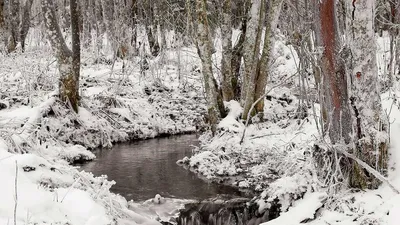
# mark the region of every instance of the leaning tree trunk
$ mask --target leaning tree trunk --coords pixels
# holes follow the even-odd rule
[[[78,111],[79,95],[78,89],[79,85],[79,77],[76,77],[77,74],[73,70],[77,68],[73,64],[76,58],[68,48],[63,37],[59,26],[56,19],[54,4],[52,0],[42,0],[42,9],[44,17],[44,22],[47,32],[49,41],[51,45],[57,59],[60,74],[59,89],[59,94],[61,101],[70,103],[73,110],[76,112]],[[76,0],[71,0],[71,2],[76,2]],[[74,41],[73,45],[77,44]]]
[[[264,95],[267,83],[269,67],[268,64],[270,60],[272,49],[274,45],[274,33],[276,29],[277,24],[280,13],[283,0],[269,0],[268,3],[269,4],[267,14],[266,12],[267,17],[265,31],[264,41],[262,54],[260,60],[256,82],[255,96],[255,100],[256,100]],[[263,113],[264,109],[264,100],[262,99],[256,104],[255,109],[257,113]]]
[[[354,154],[360,159],[378,171],[383,174],[387,174],[388,152],[388,134],[387,132],[388,126],[386,118],[383,114],[378,84],[378,76],[376,58],[376,44],[374,28],[374,20],[375,2],[370,0],[355,0],[352,5],[354,11],[351,18],[349,18],[349,31],[350,45],[352,60],[351,76],[353,76],[352,92],[351,103],[356,119],[354,130],[356,133]],[[350,178],[350,183],[352,187],[363,188],[377,188],[380,182],[369,173],[360,167],[358,164],[354,163],[352,172]]]
[[[265,8],[264,0],[252,0],[252,3],[250,11],[250,19],[247,24],[246,35],[244,50],[244,55],[245,73],[243,77],[242,89],[241,98],[241,105],[243,105],[244,109],[242,116],[242,119],[246,120],[249,111],[255,99],[255,91],[256,85],[255,85],[259,60],[260,45],[262,29],[264,20],[264,6]]]
[[[221,117],[221,106],[219,103],[218,91],[216,82],[213,76],[212,65],[212,44],[210,39],[208,22],[207,18],[206,7],[206,0],[197,0],[196,4],[197,16],[197,36],[196,43],[199,55],[202,62],[202,71],[204,79],[204,85],[206,94],[208,113],[209,121],[213,134],[215,134],[216,129],[218,121]]]

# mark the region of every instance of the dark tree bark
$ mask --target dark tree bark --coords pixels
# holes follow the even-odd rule
[[[4,0],[0,0],[0,28],[1,30],[4,26],[5,21],[4,18]]]
[[[20,32],[20,40],[22,51],[26,50],[25,49],[25,42],[30,26],[30,17],[33,0],[26,0],[23,10],[21,25]]]
[[[9,0],[9,8],[8,6],[9,12],[9,20],[8,27],[10,32],[10,36],[8,40],[7,49],[8,53],[10,53],[16,50],[18,39],[19,41],[19,34],[18,30],[19,24],[19,0]]]
[[[80,67],[80,27],[81,27],[79,22],[80,14],[78,10],[78,0],[70,0],[71,19],[72,47],[72,65],[73,75],[75,78],[75,82],[76,82],[75,87],[75,91],[78,95],[79,93],[79,89]],[[76,110],[75,109],[73,110],[77,111],[77,107]]]
[[[240,84],[239,85],[238,79],[240,76],[241,61],[244,53],[243,48],[246,35],[247,23],[247,17],[243,16],[242,24],[240,28],[241,32],[238,40],[235,44],[232,50],[232,59],[231,63],[232,69],[232,87],[234,90],[234,99],[239,100],[241,95],[241,91]],[[245,13],[246,15],[248,10],[247,9]]]
[[[322,56],[320,62],[322,79],[321,84],[322,113],[324,129],[324,136],[328,136],[335,149],[344,147],[355,157],[364,162],[377,171],[385,175],[387,171],[387,150],[388,144],[387,123],[386,116],[382,116],[382,109],[379,91],[377,86],[378,82],[378,77],[376,61],[376,51],[375,34],[373,24],[375,1],[359,0],[351,2],[346,2],[348,8],[353,10],[352,14],[346,14],[348,23],[346,30],[349,45],[342,47],[340,30],[337,26],[335,0],[325,0],[321,1],[315,0],[314,2],[317,7],[315,32],[317,45],[323,48]],[[333,163],[340,166],[350,187],[363,189],[368,188],[377,188],[381,181],[354,160],[343,160]]]
[[[231,18],[232,4],[231,0],[224,0],[222,6],[221,15],[222,13],[222,23],[221,27],[222,39],[222,55],[221,64],[222,82],[221,82],[223,97],[224,101],[229,101],[235,98],[235,90],[233,87],[233,83],[232,64],[231,66],[232,60],[232,22]]]
[[[330,139],[333,144],[336,144],[343,140],[346,143],[350,143],[352,131],[351,114],[348,103],[349,97],[347,87],[347,77],[346,77],[344,61],[339,58],[340,42],[335,14],[336,7],[335,0],[325,0],[319,3],[319,12],[315,15],[318,15],[316,37],[317,45],[323,47],[324,49],[321,60],[322,76],[322,91],[323,101],[322,113],[324,121],[325,134],[329,135]]]

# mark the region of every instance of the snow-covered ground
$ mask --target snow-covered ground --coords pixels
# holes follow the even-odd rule
[[[160,224],[151,218],[155,211],[162,217],[168,217],[182,203],[167,199],[171,205],[162,208],[149,202],[141,204],[130,202],[108,191],[112,184],[105,176],[97,177],[85,172],[80,172],[69,164],[75,161],[93,159],[94,155],[87,148],[109,147],[115,142],[127,141],[140,138],[150,138],[160,135],[192,132],[203,125],[205,106],[198,59],[194,48],[183,48],[178,52],[171,50],[154,59],[149,61],[150,68],[143,75],[139,69],[140,59],[125,62],[117,61],[114,66],[107,64],[107,58],[101,63],[94,59],[96,54],[90,51],[83,54],[81,89],[82,103],[78,115],[56,100],[57,68],[50,51],[42,45],[24,53],[0,57],[0,173],[0,224],[20,224],[100,225],[117,224]],[[191,169],[212,180],[218,180],[238,187],[259,191],[260,195],[256,200],[260,211],[266,210],[274,199],[278,199],[282,205],[282,216],[265,224],[283,224],[287,225],[304,223],[353,225],[358,224],[398,224],[400,212],[400,198],[385,183],[377,190],[355,193],[351,190],[330,196],[326,189],[320,187],[312,159],[313,147],[319,136],[316,124],[319,119],[319,104],[309,105],[306,117],[298,113],[297,77],[285,80],[296,73],[298,60],[293,50],[284,44],[284,39],[279,39],[274,50],[274,69],[267,88],[270,92],[265,103],[265,121],[245,127],[238,118],[241,112],[239,104],[233,101],[226,103],[230,114],[219,123],[217,136],[212,138],[208,132],[201,137],[202,144],[191,158],[185,158],[181,162]],[[382,95],[384,109],[390,112],[391,134],[389,181],[400,190],[400,178],[398,174],[400,162],[400,141],[396,139],[400,131],[400,117],[399,102],[393,102],[400,94],[400,88],[396,86]],[[385,39],[379,39],[378,61],[381,75],[385,73],[384,66],[387,56]],[[308,79],[313,90],[311,75]],[[215,59],[221,57],[218,50]],[[244,129],[245,135],[241,144]]]
[[[286,57],[292,52],[287,46],[279,46],[279,41],[275,49],[275,55],[279,64],[266,90],[271,90],[265,105],[265,122],[252,124],[246,128],[239,118],[241,111],[239,103],[233,101],[225,103],[229,111],[229,115],[221,121],[218,127],[219,131],[215,138],[206,133],[200,138],[201,146],[196,149],[194,156],[179,161],[193,171],[217,182],[222,182],[242,188],[250,188],[260,192],[260,196],[256,198],[260,213],[268,209],[274,200],[278,199],[281,204],[281,217],[263,224],[270,225],[275,224],[296,225],[301,223],[354,225],[359,224],[399,224],[400,218],[400,197],[387,185],[383,183],[378,190],[359,191],[353,190],[347,190],[334,194],[327,189],[334,187],[324,187],[323,182],[318,179],[312,157],[314,145],[320,136],[316,124],[319,119],[319,104],[309,105],[307,109],[307,117],[296,115],[299,101],[295,93],[296,80],[291,80],[275,89],[271,89],[285,77],[291,76],[289,71],[296,71],[296,57]],[[400,191],[400,177],[398,173],[400,162],[400,143],[397,139],[400,132],[400,105],[397,99],[400,94],[400,85],[396,85],[382,94],[383,108],[389,117],[391,142],[390,147],[390,161],[389,182]],[[377,40],[378,48],[377,61],[382,84],[386,83],[386,64],[389,58],[387,35]],[[241,144],[243,131],[246,131]]]
[[[205,102],[202,92],[201,75],[198,68],[199,62],[196,51],[192,48],[181,48],[179,52],[173,49],[165,51],[155,59],[148,59],[149,69],[143,72],[139,70],[140,56],[125,62],[119,60],[113,65],[109,64],[105,55],[96,59],[96,54],[89,50],[83,53],[80,85],[82,103],[77,114],[57,100],[58,70],[52,52],[45,46],[39,45],[28,48],[26,52],[0,56],[0,153],[0,179],[3,183],[0,189],[0,224],[58,224],[62,225],[159,224],[150,213],[137,214],[125,199],[108,191],[113,183],[106,176],[98,177],[72,167],[69,163],[94,159],[94,154],[88,150],[100,147],[111,147],[113,143],[160,136],[193,132],[204,126]],[[173,204],[176,209],[181,203]],[[180,59],[175,58],[180,53]]]

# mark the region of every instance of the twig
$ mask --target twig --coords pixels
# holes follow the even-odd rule
[[[81,177],[79,177],[69,188],[66,193],[63,197],[61,201],[61,204],[63,202],[65,198],[73,187],[74,187],[74,185],[80,181]]]
[[[15,162],[16,167],[15,178],[15,194],[14,198],[15,202],[14,207],[14,225],[17,225],[17,213],[18,197],[18,193],[17,195],[18,189],[18,165],[16,160]]]
[[[260,97],[252,104],[249,111],[248,112],[246,121],[244,130],[243,131],[242,137],[240,143],[241,145],[244,141],[244,139],[247,126],[248,128],[249,121],[251,117],[251,114],[254,109],[254,108],[258,103],[260,101],[263,99],[274,89],[281,86],[282,85],[288,80],[295,76],[298,72],[297,72],[292,75],[288,77],[278,84],[272,87]]]

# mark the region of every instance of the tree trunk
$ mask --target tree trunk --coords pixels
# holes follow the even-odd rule
[[[231,62],[232,70],[232,76],[233,80],[232,81],[232,87],[234,90],[234,95],[236,100],[239,100],[242,92],[241,88],[239,84],[238,79],[240,76],[240,72],[241,64],[244,52],[243,48],[246,35],[247,23],[247,17],[244,17],[242,21],[241,28],[240,27],[241,32],[238,40],[234,46],[232,52],[232,58]],[[246,12],[245,14],[247,14],[247,9]]]
[[[352,4],[354,12],[349,20],[351,24],[348,36],[351,40],[352,63],[351,76],[355,77],[352,86],[352,93],[351,104],[357,119],[356,127],[352,130],[356,131],[356,146],[354,155],[384,175],[387,173],[388,153],[388,135],[387,131],[388,127],[388,122],[383,115],[383,113],[378,85],[378,76],[376,58],[376,45],[374,27],[374,23],[375,1],[365,0],[357,0]],[[350,178],[350,186],[358,188],[377,188],[381,182],[368,172],[360,168],[358,164],[354,163],[352,172]]]
[[[1,30],[4,26],[5,21],[4,18],[4,0],[0,0],[0,28]]]
[[[324,48],[321,59],[322,79],[321,91],[322,97],[322,113],[325,127],[324,134],[329,136],[332,143],[336,144],[341,142],[350,143],[352,131],[351,115],[348,103],[349,98],[347,86],[347,79],[345,69],[344,61],[340,59],[339,54],[340,42],[340,37],[338,31],[335,13],[336,7],[335,0],[325,0],[319,3],[319,12],[315,15],[319,16],[316,26],[316,44]]]
[[[268,77],[269,67],[269,63],[272,49],[274,45],[274,32],[276,29],[277,24],[280,13],[283,0],[268,0],[269,7],[268,5],[268,11],[266,12],[267,18],[265,29],[264,44],[262,54],[260,60],[256,82],[255,99],[256,100],[264,95]],[[255,107],[256,113],[263,113],[264,109],[264,101],[262,98]]]
[[[222,89],[223,97],[224,101],[229,101],[235,98],[235,91],[233,87],[234,82],[235,82],[233,77],[232,70],[232,25],[231,16],[232,4],[231,0],[224,0],[222,8],[222,15],[223,19],[221,28],[222,38],[222,55],[221,64],[222,80],[221,85],[222,83]]]
[[[6,32],[5,33],[6,28],[5,25],[4,8],[4,0],[0,0],[0,47],[2,48],[4,43],[6,43],[6,39],[4,35]]]
[[[118,45],[115,34],[114,23],[113,25],[114,17],[114,1],[112,0],[101,0],[101,4],[103,11],[103,17],[107,34],[108,40],[111,44],[112,49],[114,54],[113,56],[115,60],[117,56],[118,46]]]
[[[398,27],[394,27],[395,32],[392,32],[395,34],[394,41],[394,57],[393,55],[394,61],[393,65],[394,63],[393,75],[392,79],[394,80],[395,76],[398,76],[400,73],[400,42],[399,29]],[[394,24],[396,24],[400,23],[400,0],[393,0],[394,4],[394,8],[392,10],[392,14],[394,22]]]
[[[75,92],[79,94],[79,88],[80,68],[80,58],[81,60],[80,51],[80,27],[81,27],[79,22],[80,14],[78,8],[78,0],[70,0],[71,20],[72,45],[72,65],[73,75],[75,78],[76,83],[75,86]],[[77,112],[77,107],[73,109]]]
[[[146,32],[148,39],[148,41],[150,49],[152,56],[157,56],[159,54],[160,48],[158,41],[156,37],[157,32],[155,32],[155,28],[154,27],[149,25],[150,26],[146,26]]]
[[[26,50],[25,49],[25,42],[30,26],[30,16],[33,0],[26,0],[23,11],[22,19],[21,23],[20,34],[20,40],[22,51]]]
[[[252,3],[250,13],[250,19],[247,24],[245,44],[244,49],[244,53],[245,73],[243,77],[242,89],[241,98],[241,105],[243,105],[244,109],[242,116],[242,119],[246,120],[249,111],[255,99],[255,91],[256,85],[255,85],[259,60],[260,46],[261,36],[264,19],[264,9],[265,7],[264,0],[252,0]]]
[[[219,94],[216,82],[213,75],[212,66],[212,44],[210,39],[208,22],[207,17],[206,4],[207,0],[196,0],[197,20],[197,36],[196,43],[199,55],[202,62],[202,71],[204,79],[204,85],[206,94],[208,113],[209,121],[213,134],[215,134],[218,121],[221,117],[221,104],[219,104]]]
[[[54,4],[52,0],[42,0],[41,2],[44,18],[44,22],[47,32],[49,41],[51,45],[57,59],[60,75],[59,89],[59,93],[61,101],[70,103],[73,110],[76,112],[78,111],[79,98],[79,94],[78,89],[79,82],[74,72],[73,59],[72,52],[68,48],[63,37],[59,26],[56,19]]]
[[[9,22],[9,26],[10,36],[8,39],[7,49],[8,53],[14,52],[16,50],[17,44],[19,40],[19,34],[18,30],[19,24],[19,0],[9,0],[9,15],[10,17]]]

